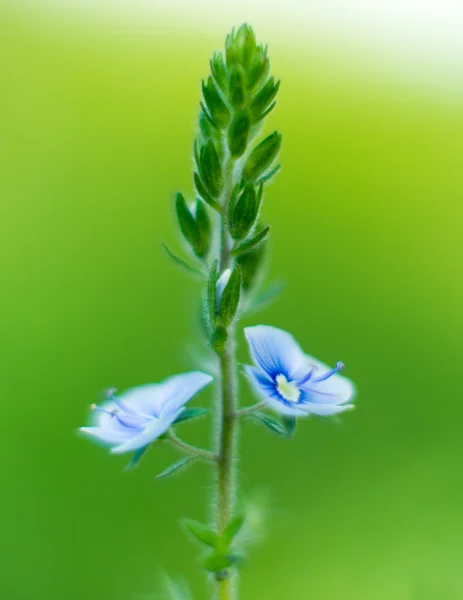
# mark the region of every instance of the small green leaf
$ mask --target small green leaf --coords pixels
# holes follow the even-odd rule
[[[214,330],[216,326],[217,314],[217,291],[218,269],[218,262],[216,259],[211,266],[208,280],[206,298],[206,306],[209,319],[210,327]]]
[[[282,165],[278,164],[263,176],[260,180],[263,184],[264,183],[268,181],[280,170],[281,166]]]
[[[206,144],[202,146],[200,151],[201,175],[202,180],[205,184],[210,195],[214,198],[218,198],[223,188],[223,177],[220,159],[213,141],[209,139]]]
[[[197,191],[201,198],[215,210],[221,214],[222,210],[220,206],[212,197],[208,192],[205,185],[196,171],[194,174],[194,180]]]
[[[247,180],[256,180],[268,169],[278,153],[281,145],[281,136],[278,132],[274,132],[262,141],[251,153],[246,162],[243,172],[243,177]]]
[[[256,49],[253,60],[246,74],[248,91],[252,91],[268,74],[270,66],[269,60],[266,56],[266,54],[262,46],[258,46]]]
[[[235,207],[236,199],[240,191],[241,185],[242,184],[238,183],[234,187],[229,200],[227,209],[227,219],[229,224],[232,220],[233,212]]]
[[[218,554],[214,553],[203,560],[203,567],[209,571],[215,573],[226,570],[226,569],[237,565],[241,560],[241,555],[226,555]]]
[[[229,326],[235,317],[239,303],[241,288],[241,270],[238,265],[233,271],[223,292],[219,309],[219,317],[222,324],[225,328]]]
[[[207,84],[203,81],[202,84],[202,90],[205,101],[213,120],[223,129],[228,125],[231,115],[228,108],[222,99],[220,94],[212,77],[208,77]]]
[[[288,437],[294,437],[294,436],[296,432],[297,421],[295,417],[287,416],[282,416],[281,420],[283,426],[286,431]]]
[[[180,414],[174,422],[174,425],[185,421],[201,417],[205,415],[209,410],[209,409],[198,407],[192,407],[190,408],[185,408]]]
[[[233,212],[231,222],[229,222],[229,230],[234,240],[240,240],[245,238],[255,223],[257,216],[258,209],[256,193],[253,183],[246,184],[246,186],[237,201]]]
[[[233,518],[227,526],[223,532],[222,537],[222,541],[227,549],[234,539],[241,529],[244,523],[244,517],[240,516],[236,516],[238,517]]]
[[[211,59],[210,64],[211,72],[217,85],[224,94],[228,93],[227,92],[228,84],[228,77],[224,59],[222,54],[223,53],[219,52],[214,54],[213,58]]]
[[[249,419],[250,418],[257,421],[264,425],[267,429],[273,433],[283,437],[289,437],[288,433],[285,427],[280,422],[276,420],[264,413],[256,412],[249,415]]]
[[[229,85],[229,99],[232,106],[236,109],[238,109],[242,107],[245,101],[244,80],[244,75],[242,70],[240,66],[236,65],[231,69],[229,77],[230,78]]]
[[[125,466],[125,471],[130,471],[132,470],[138,465],[148,449],[149,445],[150,444],[147,445],[142,447],[135,451],[130,461],[126,467]]]
[[[198,274],[202,276],[204,275],[203,272],[198,269],[193,267],[173,253],[165,243],[161,243],[163,248],[167,254],[176,265],[181,267],[188,271],[188,272],[192,273],[196,275]]]
[[[247,113],[239,112],[234,117],[228,129],[228,145],[232,156],[236,158],[242,156],[246,149],[247,145],[250,128],[250,119]]]
[[[211,223],[205,203],[198,198],[196,204],[196,223],[198,235],[198,244],[196,249],[196,253],[200,258],[204,258],[209,252],[211,241]]]
[[[273,77],[271,77],[256,95],[251,103],[250,108],[254,121],[261,120],[261,116],[271,104],[278,92],[280,85],[279,80],[276,84]]]
[[[157,480],[163,479],[173,474],[184,467],[189,463],[197,458],[196,456],[187,456],[174,463],[157,475],[155,478]]]
[[[246,252],[254,248],[263,242],[268,238],[270,230],[270,226],[266,226],[259,234],[257,234],[254,238],[247,240],[235,248],[231,253],[232,256],[237,256]]]
[[[177,217],[181,231],[184,237],[190,245],[195,253],[198,254],[198,250],[200,243],[198,230],[196,222],[193,216],[188,208],[184,197],[181,193],[177,193],[175,205]]]
[[[197,521],[189,519],[185,519],[183,522],[188,531],[195,537],[203,544],[211,547],[216,549],[219,539],[218,534],[208,526],[201,523]]]

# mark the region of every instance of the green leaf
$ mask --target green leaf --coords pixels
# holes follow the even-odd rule
[[[244,517],[240,516],[236,516],[238,517],[233,518],[227,526],[223,532],[222,536],[222,540],[226,548],[228,548],[234,539],[241,529],[244,523]]]
[[[228,108],[222,99],[220,94],[212,77],[208,77],[207,84],[203,81],[202,84],[202,90],[205,101],[213,120],[223,129],[228,125],[231,115]]]
[[[209,409],[198,407],[192,407],[190,408],[185,408],[180,414],[174,422],[174,425],[185,421],[201,417],[205,415],[209,410]]]
[[[227,210],[227,220],[229,224],[232,221],[233,213],[235,207],[236,199],[240,191],[241,185],[242,184],[238,183],[234,187],[229,200]]]
[[[218,544],[219,538],[216,532],[212,530],[209,526],[203,524],[197,521],[189,519],[184,519],[183,523],[187,530],[198,540],[203,544],[211,547],[216,548]]]
[[[256,180],[268,169],[278,153],[281,145],[281,136],[278,132],[274,132],[262,141],[251,153],[246,162],[243,172],[243,177],[247,180]]]
[[[287,416],[282,416],[281,420],[283,426],[286,431],[288,437],[293,438],[296,432],[297,421],[295,417]]]
[[[259,422],[264,425],[267,429],[273,433],[283,437],[290,437],[285,427],[280,422],[276,420],[264,413],[256,412],[249,415],[249,419],[250,418]]]
[[[196,275],[198,274],[202,276],[204,275],[202,271],[198,269],[193,267],[173,253],[164,242],[161,245],[167,254],[173,261],[176,265],[181,267],[191,273]]]
[[[229,222],[229,230],[234,240],[239,240],[244,239],[252,228],[256,220],[258,212],[258,207],[256,193],[253,183],[246,184],[246,186],[237,201],[233,212],[231,222]]]
[[[184,196],[180,193],[176,193],[176,200],[175,204],[177,217],[181,231],[184,237],[190,245],[196,254],[200,244],[199,239],[199,235],[195,219],[188,208]]]
[[[125,466],[125,471],[130,471],[132,470],[138,465],[148,449],[149,445],[150,444],[147,445],[142,447],[135,451],[130,461],[126,467]]]
[[[235,65],[230,72],[229,79],[230,77],[229,86],[229,99],[232,106],[236,109],[241,108],[244,104],[245,100],[244,79],[244,75],[242,70],[239,65]]]
[[[218,269],[218,262],[216,259],[211,266],[208,280],[206,296],[206,306],[210,325],[213,331],[216,327],[217,315],[217,291]]]
[[[223,54],[220,52],[214,54],[210,62],[211,72],[215,81],[215,82],[222,92],[226,95],[228,87],[228,77],[224,59]]]
[[[243,112],[238,112],[234,117],[228,129],[228,144],[231,155],[235,158],[242,156],[246,150],[250,128],[251,123],[248,114]]]
[[[223,292],[219,309],[219,317],[222,324],[225,328],[229,326],[235,317],[239,303],[241,287],[241,270],[238,265],[233,271],[227,284]]]
[[[174,463],[157,475],[155,479],[160,480],[165,478],[173,474],[184,467],[189,463],[196,459],[196,456],[187,456]]]
[[[241,555],[226,555],[218,554],[214,553],[203,560],[203,567],[209,571],[215,573],[226,570],[226,569],[237,565],[241,560]]]
[[[202,180],[206,186],[208,191],[213,198],[218,198],[223,188],[223,179],[221,163],[215,146],[213,140],[209,140],[206,144],[202,146],[200,151],[201,175]]]
[[[263,183],[264,183],[268,181],[280,170],[281,166],[282,165],[278,164],[267,173],[259,180]]]
[[[209,216],[208,211],[204,202],[198,198],[196,204],[196,223],[198,235],[198,245],[196,251],[197,257],[204,258],[209,253],[211,241],[211,222]]]
[[[256,49],[253,60],[246,74],[248,91],[252,91],[267,75],[269,71],[270,65],[269,60],[266,55],[262,46],[258,46]]]
[[[270,226],[266,226],[259,234],[257,234],[254,238],[247,240],[234,249],[231,253],[232,256],[237,256],[246,252],[254,248],[263,242],[268,238],[270,230]]]
[[[251,114],[254,120],[261,120],[261,116],[270,105],[278,93],[280,85],[279,80],[276,84],[273,77],[271,77],[262,88],[261,88],[252,101],[250,107]]]
[[[194,182],[198,193],[204,201],[220,214],[223,212],[220,206],[212,197],[207,190],[205,185],[196,171],[194,174]]]

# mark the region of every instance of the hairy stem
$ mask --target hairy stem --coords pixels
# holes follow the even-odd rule
[[[217,454],[217,502],[216,525],[219,535],[221,534],[233,516],[235,496],[235,467],[237,443],[237,425],[236,412],[238,408],[237,391],[235,335],[234,325],[228,328],[228,338],[223,351],[219,356],[220,374],[220,386],[217,409],[218,428],[219,432]],[[221,219],[220,268],[221,272],[229,266],[231,245],[228,232],[227,217],[228,204],[234,183],[233,176],[235,161],[229,156],[225,166],[225,188],[223,194],[223,214]],[[234,600],[237,596],[237,592],[232,571],[217,574],[216,578],[217,586],[216,596],[217,600]]]
[[[169,429],[167,433],[168,439],[174,446],[191,455],[208,460],[214,461],[218,461],[218,456],[214,453],[208,450],[203,449],[187,443],[180,439],[175,433],[173,429]]]

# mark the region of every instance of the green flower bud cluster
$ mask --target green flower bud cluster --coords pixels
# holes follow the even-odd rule
[[[280,168],[275,163],[281,144],[281,135],[275,131],[261,141],[254,142],[265,118],[275,107],[280,84],[270,73],[270,65],[266,47],[257,44],[252,28],[244,23],[237,31],[233,30],[226,39],[224,52],[216,52],[210,61],[210,74],[202,83],[198,134],[194,142],[194,182],[197,195],[197,201],[189,208],[182,194],[177,194],[175,206],[180,230],[195,257],[203,261],[209,273],[205,309],[207,328],[212,345],[220,354],[227,340],[227,330],[237,315],[242,291],[247,294],[258,280],[264,262],[266,241],[271,228],[259,225],[265,185]],[[232,272],[217,304],[215,287],[226,269]],[[208,259],[214,248],[218,250],[219,260]],[[176,259],[177,263],[185,266],[183,259]],[[213,218],[214,211],[219,216]]]

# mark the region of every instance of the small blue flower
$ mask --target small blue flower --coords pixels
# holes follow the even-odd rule
[[[109,395],[109,399],[102,406],[92,405],[95,417],[93,426],[79,428],[82,432],[93,437],[111,447],[111,453],[122,453],[136,450],[143,447],[152,442],[164,433],[173,423],[184,410],[184,406],[194,395],[211,382],[213,378],[209,375],[201,372],[191,372],[170,377],[160,383],[144,385],[127,390],[116,398],[113,390]]]
[[[338,373],[345,366],[339,361],[333,370],[312,357],[305,355],[293,337],[283,330],[268,326],[261,325],[244,329],[255,366],[245,366],[246,373],[254,389],[264,402],[278,413],[290,416],[305,416],[312,414],[323,416],[330,416],[353,408],[352,401],[355,395],[355,388],[352,382]]]

